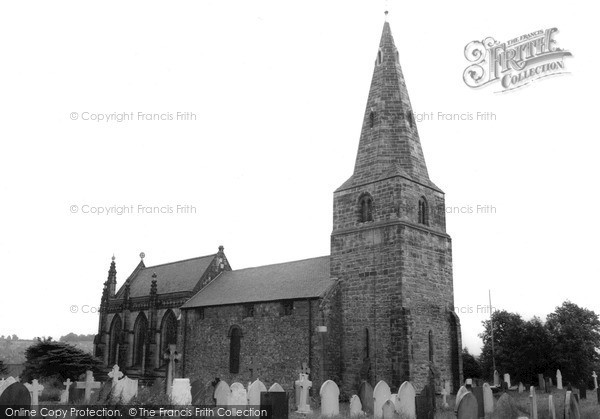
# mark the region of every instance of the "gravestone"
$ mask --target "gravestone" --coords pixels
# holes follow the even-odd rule
[[[277,383],[274,383],[268,390],[268,392],[285,392],[281,385]]]
[[[484,383],[482,388],[483,390],[483,406],[484,416],[487,417],[494,412],[494,399],[492,389],[488,383]]]
[[[549,377],[547,377],[546,380],[546,391],[547,393],[551,393],[552,389],[552,379]]]
[[[39,397],[41,394],[44,388],[44,386],[40,384],[39,383],[37,379],[34,379],[31,384],[27,383],[26,382],[25,386],[28,390],[30,392],[31,400],[31,407],[34,408],[39,405]]]
[[[465,386],[461,386],[456,395],[455,402],[455,411],[457,411],[459,405],[461,400],[469,391]]]
[[[303,362],[301,368],[296,371],[299,375],[299,379],[295,383],[295,403],[296,407],[299,407],[302,396],[302,389],[299,383],[304,379],[303,376],[305,375],[307,380],[309,379],[310,369],[305,361]],[[308,411],[310,411],[310,404],[306,398],[305,404],[309,406]],[[308,392],[307,395],[308,398]]]
[[[391,400],[387,400],[382,407],[382,418],[385,419],[394,419],[396,414],[396,412],[394,404]]]
[[[260,393],[260,398],[259,402],[261,410],[266,409],[270,414],[269,418],[278,419],[287,419],[289,416],[289,404],[288,397],[287,393],[280,391],[270,391],[266,392]]]
[[[419,419],[433,419],[435,412],[436,408],[435,401],[435,389],[434,385],[430,383],[431,384],[426,385],[419,395],[415,398],[416,410],[416,417]]]
[[[13,382],[13,383],[5,387],[0,396],[1,415],[5,416],[5,409],[10,407],[15,410],[26,409],[31,409],[31,396],[29,390],[24,385],[19,382]],[[20,418],[26,417],[18,415]]]
[[[360,399],[362,405],[362,409],[367,413],[373,413],[373,407],[374,409],[373,400],[373,388],[368,382],[364,381],[360,384],[358,396]]]
[[[230,388],[231,391],[228,400],[228,406],[246,407],[247,402],[247,394],[246,390],[242,384],[238,382],[234,382]]]
[[[120,391],[118,397],[115,396],[115,390],[119,387],[117,386],[113,387],[112,383],[110,380],[103,383],[98,393],[98,397],[96,399],[98,402],[98,404],[102,404],[105,402],[110,401],[117,402],[120,398]],[[122,391],[122,388],[118,390]]]
[[[100,389],[101,383],[95,381],[93,375],[92,371],[88,370],[85,375],[85,381],[79,381],[75,383],[77,389],[84,389],[84,399],[85,403],[90,403],[92,400],[92,396],[93,390]],[[77,399],[72,399],[75,400]]]
[[[484,395],[483,388],[481,387],[475,387],[471,389],[472,394],[475,396],[477,402],[478,410],[478,414],[479,418],[484,417]]]
[[[557,370],[556,375],[556,380],[557,384],[556,385],[557,389],[563,389],[562,376],[562,375],[560,371],[561,370]]]
[[[118,365],[114,365],[111,371],[108,373],[108,377],[112,379],[112,385],[113,387],[117,384],[118,380],[122,378],[123,374],[120,370],[119,366]]]
[[[169,344],[167,351],[163,354],[163,359],[167,361],[167,366],[166,389],[166,393],[169,397],[171,394],[173,383],[173,379],[175,364],[181,360],[181,355],[176,350],[176,344]]]
[[[530,393],[529,397],[530,407],[530,413],[531,419],[538,419],[537,397],[537,395],[534,386],[530,386]]]
[[[579,407],[579,403],[576,397],[572,393],[571,391],[567,391],[565,396],[564,417],[566,419],[580,419],[581,416]]]
[[[296,401],[298,408],[297,413],[301,413],[303,414],[310,413],[311,411],[309,399],[309,390],[312,386],[312,382],[308,378],[308,374],[300,373],[299,381],[298,379],[295,383],[296,393],[297,398]]]
[[[410,382],[406,381],[401,384],[398,393],[398,401],[397,410],[400,415],[404,419],[416,419],[416,404],[415,400],[416,396],[416,392],[414,386]]]
[[[6,379],[1,381],[0,384],[0,395],[2,394],[4,390],[17,381],[14,377],[11,376]]]
[[[523,393],[525,389],[524,384],[523,386],[522,382],[520,382],[518,387],[518,391],[519,393]]]
[[[596,390],[597,394],[597,399],[599,405],[600,403],[600,388]]]
[[[495,370],[494,373],[493,380],[493,384],[495,387],[499,387],[500,385],[500,378],[499,374],[497,370]]]
[[[538,374],[538,384],[540,391],[545,391],[546,389],[546,385],[545,380],[543,374]]]
[[[556,419],[556,413],[555,406],[552,393],[550,394],[548,398],[549,415],[549,419]]]
[[[201,405],[205,404],[205,384],[200,380],[195,380],[191,385],[192,405]]]
[[[373,391],[374,417],[376,419],[381,418],[383,414],[382,410],[384,403],[388,401],[391,397],[391,391],[389,386],[386,382],[382,380],[377,383]]]
[[[510,374],[506,373],[504,375],[504,381],[506,384],[509,389],[511,386],[510,378]]]
[[[63,385],[65,385],[66,389],[61,391],[60,400],[60,404],[68,404],[69,402],[69,390],[72,384],[70,378],[63,382]]]
[[[127,404],[135,397],[138,395],[138,380],[129,379],[126,375],[123,379],[119,380],[119,384],[122,383],[122,390],[120,395],[120,399],[122,403]],[[189,398],[187,398],[188,395],[186,394],[186,398],[184,401],[190,400],[188,404],[192,404],[191,395],[191,386],[189,386],[189,379],[181,379],[183,380],[187,380],[187,384],[183,387],[188,386]]]
[[[365,414],[363,411],[363,409],[361,401],[358,395],[353,395],[350,400],[350,415],[351,417],[364,416]]]
[[[594,390],[597,390],[598,388],[598,384],[597,377],[598,377],[595,371],[593,371],[592,376],[594,383]]]
[[[214,392],[214,398],[217,406],[226,406],[228,405],[231,392],[229,385],[224,381],[220,380],[217,385]]]
[[[339,415],[339,389],[336,383],[331,380],[326,380],[322,385],[319,393],[321,400],[321,415],[327,417]]]
[[[507,393],[503,393],[497,402],[494,414],[494,419],[516,419],[522,417],[517,407],[516,403]]]
[[[457,411],[457,419],[479,419],[478,412],[478,406],[477,401],[475,397],[472,393],[466,393],[461,399],[458,406]]]
[[[586,381],[582,381],[579,386],[579,398],[583,400],[583,399],[587,399],[587,386],[585,382]]]
[[[172,380],[171,392],[170,397],[173,404],[177,405],[186,406],[191,405],[192,399],[191,391],[191,387],[189,378],[177,378]]]
[[[257,378],[248,388],[247,394],[248,406],[256,406],[260,405],[261,396],[260,396],[262,392],[267,392],[266,386]]]

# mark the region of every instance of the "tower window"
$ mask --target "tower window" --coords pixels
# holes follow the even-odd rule
[[[286,300],[281,303],[282,307],[282,311],[281,312],[283,316],[287,316],[292,315],[294,307],[293,300]]]
[[[245,304],[244,307],[244,317],[254,317],[255,309],[254,304]]]
[[[373,203],[372,198],[369,194],[365,194],[360,198],[359,203],[359,222],[364,222],[373,221]]]
[[[370,128],[373,128],[375,124],[375,112],[373,111],[371,111],[369,117]]]
[[[378,65],[378,66],[382,64],[382,51],[380,48],[377,55],[376,65]]]
[[[418,223],[421,224],[425,225],[429,225],[428,214],[428,207],[427,202],[424,197],[419,198],[418,209]]]

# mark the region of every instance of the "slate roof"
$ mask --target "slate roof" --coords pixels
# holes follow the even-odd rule
[[[199,281],[201,277],[210,265],[216,254],[205,256],[143,268],[130,280],[130,296],[133,297],[149,296],[153,273],[157,273],[157,294],[164,294],[188,291],[192,291]],[[121,294],[122,290],[118,292]]]
[[[330,256],[325,256],[316,258],[223,272],[184,304],[182,308],[188,308],[234,304],[292,299],[300,299],[321,297],[334,283],[330,278]]]

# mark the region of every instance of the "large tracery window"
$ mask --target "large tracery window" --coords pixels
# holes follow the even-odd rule
[[[121,343],[122,326],[122,322],[120,317],[117,313],[113,319],[110,330],[109,341],[109,367],[119,363],[121,361],[119,358],[119,347]]]

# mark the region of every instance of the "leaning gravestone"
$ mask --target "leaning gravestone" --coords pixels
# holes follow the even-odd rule
[[[287,419],[289,415],[289,404],[288,397],[287,393],[280,391],[269,391],[260,393],[260,410],[266,409],[270,414],[269,418],[280,419]]]
[[[382,407],[382,419],[394,419],[395,417],[396,412],[394,404],[391,400],[387,400]]]
[[[466,393],[461,399],[458,406],[457,413],[457,419],[479,419],[478,412],[478,406],[477,401],[475,397],[472,393]]]
[[[11,385],[18,381],[13,377],[11,376],[6,379],[1,381],[0,384],[0,395],[2,395],[3,391]]]
[[[405,380],[400,387],[398,393],[398,401],[397,410],[400,415],[404,419],[416,419],[416,404],[415,400],[416,396],[416,392],[414,386],[409,382]]]
[[[249,406],[260,406],[261,392],[267,392],[266,386],[257,378],[248,388],[247,397]]]
[[[357,395],[353,395],[350,400],[350,415],[351,417],[364,416],[365,414],[363,411],[362,404],[360,399]]]
[[[469,391],[465,386],[461,386],[456,395],[455,402],[455,411],[457,411],[459,405],[461,400]]]
[[[5,388],[0,397],[0,403],[1,411],[0,417],[5,417],[5,409],[7,408],[11,408],[16,411],[21,409],[25,409],[29,410],[31,407],[31,398],[30,391],[22,384],[18,382],[14,382]],[[28,417],[30,415],[24,416],[19,415],[19,418]]]
[[[545,379],[543,374],[538,374],[538,384],[540,391],[544,391],[546,390],[546,386]]]
[[[564,415],[564,419],[580,419],[581,415],[580,414],[579,403],[576,397],[575,398],[571,391],[567,391],[565,396]]]
[[[138,395],[138,380],[129,379],[126,375],[123,379],[119,380],[120,384],[122,381],[122,391],[120,396],[121,402],[125,404],[129,403],[132,399]],[[187,392],[185,396],[185,401],[189,400],[189,404],[192,404],[190,388],[189,383],[189,379],[182,379],[187,380],[185,386]]]
[[[231,392],[229,385],[224,381],[220,380],[217,385],[214,392],[214,398],[217,406],[226,406],[228,405]]]
[[[373,395],[373,388],[368,382],[364,381],[360,384],[358,396],[360,399],[362,405],[362,409],[367,413],[373,413],[374,404]]]
[[[336,383],[331,380],[326,380],[322,385],[319,393],[321,398],[321,415],[325,417],[329,417],[339,415],[339,388]]]
[[[381,418],[383,414],[382,411],[383,406],[391,397],[391,391],[389,385],[383,380],[378,382],[373,391],[374,407],[374,418],[376,419]]]
[[[498,400],[494,413],[493,418],[496,419],[516,419],[522,417],[519,411],[515,402],[508,394],[509,393],[504,393]]]

